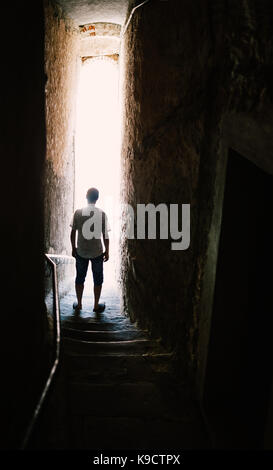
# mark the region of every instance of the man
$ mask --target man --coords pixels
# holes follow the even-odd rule
[[[86,199],[87,197],[88,206],[75,211],[71,225],[72,228],[70,237],[72,248],[72,255],[76,260],[76,275],[75,286],[77,302],[72,305],[77,310],[82,310],[82,297],[84,288],[84,284],[89,264],[89,260],[91,261],[94,285],[94,306],[93,311],[98,313],[105,311],[105,304],[99,304],[103,280],[103,262],[109,261],[109,235],[108,237],[109,227],[107,217],[103,211],[95,206],[99,196],[99,191],[95,188],[90,188],[87,192]],[[105,250],[103,248],[101,238],[103,238]],[[77,243],[76,248],[76,232],[78,232]]]

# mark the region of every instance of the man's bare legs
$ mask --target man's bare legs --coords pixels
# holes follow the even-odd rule
[[[102,285],[98,286],[95,286],[94,284],[94,310],[97,310],[98,308],[100,296],[101,295]]]
[[[77,306],[74,308],[78,308],[76,309],[80,310],[82,309],[82,299],[84,288],[84,284],[75,284],[76,293],[77,299]],[[99,307],[99,301],[101,293],[102,287],[102,285],[98,286],[94,286],[94,310],[97,310]]]
[[[80,310],[82,309],[82,297],[84,288],[84,284],[75,284],[75,287],[77,299],[77,309]]]

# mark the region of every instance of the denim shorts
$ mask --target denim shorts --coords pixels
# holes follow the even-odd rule
[[[95,258],[83,258],[76,253],[76,284],[84,284],[88,268],[89,262],[90,260],[91,262],[94,285],[97,286],[101,286],[103,282],[103,254],[102,254]]]

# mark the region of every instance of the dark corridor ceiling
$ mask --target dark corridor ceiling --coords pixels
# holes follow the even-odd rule
[[[77,25],[82,25],[93,22],[106,22],[124,24],[127,12],[128,5],[131,0],[57,0],[56,2],[61,6],[67,16],[73,19]]]

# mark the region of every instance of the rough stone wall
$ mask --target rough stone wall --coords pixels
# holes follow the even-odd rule
[[[46,91],[46,117],[47,141],[45,192],[45,248],[47,252],[61,254],[70,254],[69,227],[74,207],[74,128],[78,65],[79,35],[72,22],[62,17],[62,11],[48,0],[45,5],[45,71],[47,76]]]
[[[124,240],[122,249],[124,270],[125,300],[130,314],[155,335],[161,336],[167,345],[179,347],[184,353],[184,360],[188,360],[192,322],[192,301],[194,289],[196,249],[196,233],[198,209],[198,194],[200,151],[204,136],[205,117],[204,106],[209,71],[211,67],[211,40],[206,6],[203,1],[197,6],[191,2],[183,2],[183,13],[179,2],[152,2],[137,10],[127,31],[122,52],[124,63],[124,105],[123,166],[125,181],[122,199],[134,206],[138,203],[191,203],[191,245],[187,251],[171,251],[171,240]]]
[[[202,302],[206,302],[205,274],[212,288],[214,266],[206,266],[209,248],[217,253],[218,233],[213,234],[215,219],[218,223],[221,215],[221,195],[223,180],[219,176],[219,161],[225,157],[222,150],[223,138],[222,121],[226,115],[239,112],[252,113],[259,120],[265,106],[272,106],[272,1],[205,1],[174,0],[170,2],[151,2],[136,11],[126,33],[122,48],[122,58],[124,74],[123,91],[123,171],[125,180],[123,190],[123,201],[128,202],[135,207],[137,203],[191,203],[191,245],[187,251],[176,252],[170,250],[170,241],[161,240],[123,240],[122,244],[124,299],[125,305],[131,316],[177,351],[183,374],[188,372],[193,380],[207,348],[207,344],[200,342],[200,327],[209,331],[209,320],[202,311]]]

